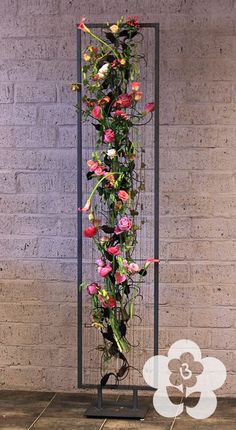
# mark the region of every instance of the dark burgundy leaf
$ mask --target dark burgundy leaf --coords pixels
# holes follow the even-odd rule
[[[125,336],[126,334],[126,325],[122,320],[120,323],[120,331],[122,336]]]
[[[117,377],[119,378],[123,377],[127,370],[128,370],[128,366],[125,362],[121,367],[117,373]]]
[[[87,176],[87,180],[91,180],[94,174],[93,172],[89,172],[85,175]]]
[[[138,273],[142,276],[146,276],[147,274],[147,270],[145,269],[141,269]]]
[[[101,386],[105,386],[108,381],[110,376],[114,374],[112,373],[108,373],[106,374],[102,377],[100,382]]]
[[[101,131],[103,128],[101,124],[97,124],[93,123],[92,124],[95,128],[96,130]]]
[[[114,43],[116,40],[115,36],[113,34],[109,32],[104,32],[106,36],[106,37],[110,42]]]
[[[114,232],[114,227],[106,226],[108,225],[104,225],[99,228],[105,232],[105,233],[109,234]]]

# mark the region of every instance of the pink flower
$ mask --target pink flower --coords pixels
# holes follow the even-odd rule
[[[123,202],[127,202],[125,201],[129,200],[129,194],[124,190],[120,190],[118,193],[118,195],[119,199],[123,201]]]
[[[98,120],[102,120],[103,118],[103,116],[101,112],[101,107],[99,106],[95,106],[91,112],[92,116],[96,119]]]
[[[144,267],[146,268],[144,269],[148,268],[148,266],[152,263],[159,263],[160,261],[159,259],[153,258],[148,258],[145,263]]]
[[[104,142],[109,143],[113,142],[115,139],[115,132],[111,129],[107,129],[106,131],[105,129],[104,138]]]
[[[115,234],[119,235],[120,234],[123,232],[125,232],[129,231],[132,227],[132,220],[126,216],[125,216],[121,218],[118,223],[114,230]]]
[[[105,173],[107,172],[104,172],[105,166],[97,165],[99,166],[95,169],[94,173],[98,176],[100,176],[104,174]]]
[[[105,265],[105,263],[103,259],[101,258],[100,258],[96,260],[97,265],[100,267],[104,267]]]
[[[107,248],[107,252],[111,254],[116,256],[120,255],[121,251],[120,253],[120,246],[118,245],[114,246],[112,246]]]
[[[87,164],[90,169],[89,168],[90,172],[93,172],[98,168],[99,164],[99,163],[92,160],[88,160],[87,163]]]
[[[116,272],[115,275],[115,282],[116,284],[120,284],[126,281],[127,277],[123,274],[122,276],[119,272]]]
[[[109,297],[108,302],[109,309],[110,308],[115,308],[116,306],[116,301],[113,297]]]
[[[126,120],[130,119],[129,118],[127,114],[122,110],[116,110],[114,114],[115,117],[120,117]]]
[[[103,267],[98,267],[98,274],[103,277],[104,277],[109,273],[112,271],[112,267],[109,265],[107,265]]]
[[[132,91],[138,91],[140,87],[140,82],[135,81],[131,83],[131,87]]]
[[[78,211],[87,212],[90,210],[91,206],[91,201],[92,200],[88,199],[83,208],[78,208]]]
[[[137,16],[132,17],[128,16],[128,18],[126,24],[132,27],[134,27],[139,28],[140,26],[140,24]]]
[[[93,283],[87,286],[87,291],[89,295],[94,295],[98,293],[99,287],[97,283]]]
[[[130,263],[128,267],[128,271],[133,274],[139,272],[140,270],[140,268],[138,264],[133,262],[131,263]]]
[[[127,108],[131,107],[133,102],[131,94],[121,94],[117,99],[117,100],[114,104],[115,107],[122,108]]]
[[[88,238],[91,238],[97,234],[97,228],[95,226],[91,226],[84,229],[84,236]]]
[[[145,103],[144,110],[147,114],[148,113],[153,112],[155,109],[155,103],[153,102],[151,102],[146,104]]]
[[[77,24],[77,28],[87,33],[91,33],[90,29],[84,24],[85,20],[85,16],[84,18],[83,16],[80,22],[80,24]]]

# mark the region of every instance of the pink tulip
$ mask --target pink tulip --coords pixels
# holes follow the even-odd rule
[[[126,275],[123,274],[122,276],[119,272],[116,272],[115,275],[115,282],[116,284],[120,284],[126,281],[127,278]]]
[[[94,295],[98,293],[99,287],[97,283],[93,283],[87,286],[87,291],[89,295]]]
[[[91,112],[91,114],[94,118],[98,120],[102,120],[103,118],[102,112],[101,111],[101,107],[99,106],[95,106]]]
[[[103,267],[98,267],[98,274],[103,277],[104,277],[109,273],[112,271],[112,267],[108,265],[107,265]]]
[[[151,102],[146,104],[145,103],[144,110],[147,114],[148,113],[153,112],[155,110],[155,106],[154,102]]]

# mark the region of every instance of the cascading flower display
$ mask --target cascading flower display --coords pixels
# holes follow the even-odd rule
[[[132,347],[128,339],[127,324],[134,314],[135,299],[139,295],[142,281],[151,262],[156,263],[158,259],[149,259],[140,266],[132,257],[137,241],[137,232],[141,227],[137,222],[137,205],[139,194],[144,189],[144,185],[137,177],[135,162],[142,150],[138,144],[133,141],[131,131],[141,124],[145,116],[145,124],[151,120],[155,106],[153,102],[148,102],[143,110],[138,110],[138,104],[144,96],[140,88],[139,56],[136,52],[135,38],[140,32],[140,25],[137,17],[130,17],[126,20],[122,18],[112,25],[108,25],[103,37],[97,36],[85,23],[84,17],[77,27],[89,36],[90,44],[84,49],[83,56],[85,62],[82,68],[83,82],[77,85],[78,90],[83,86],[83,120],[91,121],[96,130],[96,148],[87,162],[87,180],[94,183],[89,197],[83,208],[79,210],[88,215],[89,226],[84,229],[84,236],[95,244],[98,252],[96,263],[98,278],[82,284],[91,299],[91,307],[92,325],[101,331],[103,338],[102,354],[103,364],[113,357],[123,360],[123,364],[118,371],[102,374],[101,384],[105,385],[112,373],[118,382],[128,374],[129,366],[126,355]],[[98,217],[98,206],[92,202],[96,193],[101,203]]]

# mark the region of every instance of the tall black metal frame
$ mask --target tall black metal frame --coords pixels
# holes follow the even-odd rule
[[[83,384],[83,373],[82,360],[83,348],[82,341],[83,337],[82,324],[82,317],[83,307],[82,292],[79,287],[82,281],[82,213],[78,211],[78,239],[77,243],[78,257],[78,269],[77,273],[78,285],[78,316],[77,320],[78,326],[78,353],[77,357],[78,363],[78,388],[95,388],[98,390],[97,395],[97,400],[95,408],[91,408],[91,413],[86,413],[87,416],[121,417],[119,408],[103,408],[103,403],[102,390],[105,388],[123,390],[133,390],[133,401],[131,409],[127,409],[122,406],[122,417],[142,418],[145,414],[145,410],[138,407],[138,390],[152,390],[150,386],[128,385],[116,385],[108,384],[103,388],[97,384]],[[141,23],[140,28],[154,28],[155,48],[155,85],[154,89],[155,95],[154,128],[154,154],[155,158],[154,189],[154,217],[156,221],[154,227],[154,257],[158,259],[159,253],[159,23]],[[77,191],[78,207],[82,207],[82,196],[83,192],[82,187],[82,95],[80,90],[77,93],[78,115],[77,130],[77,140],[78,156]],[[154,264],[154,271],[154,355],[158,354],[158,335],[159,321],[158,317],[159,301],[159,274],[158,265]],[[81,31],[77,29],[77,81],[82,83],[82,66]],[[103,29],[107,27],[107,24],[91,23],[86,25],[91,28]]]

